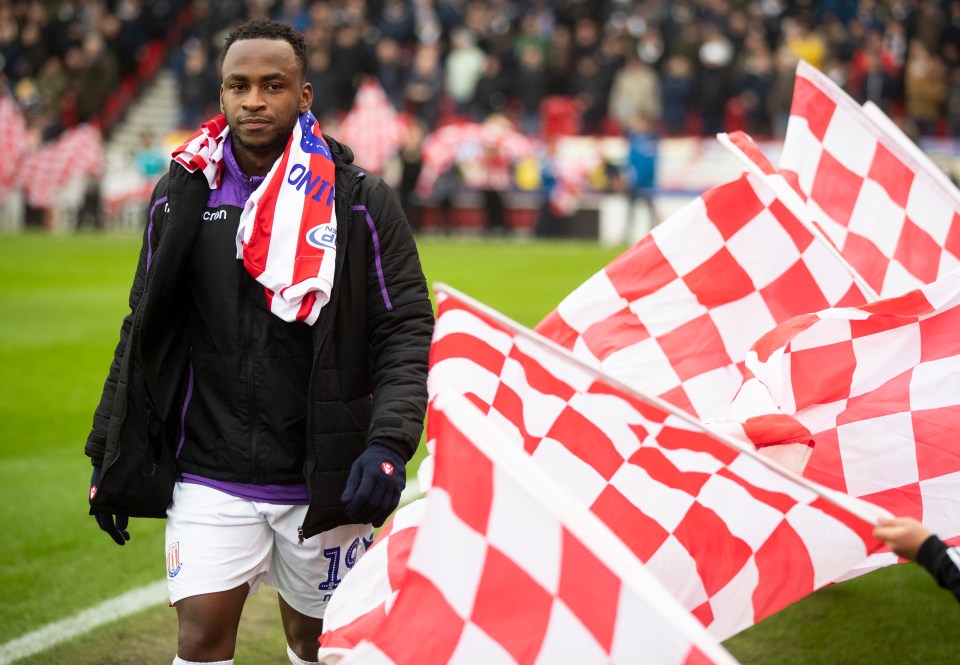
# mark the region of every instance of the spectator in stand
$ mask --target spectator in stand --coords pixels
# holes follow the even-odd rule
[[[960,67],[956,67],[951,70],[948,90],[946,115],[947,129],[950,136],[956,138],[960,138]]]
[[[852,54],[848,67],[850,91],[865,101],[867,92],[867,82],[863,80],[869,72],[873,79],[871,85],[876,96],[879,79],[879,72],[883,72],[892,81],[894,86],[890,91],[895,97],[899,97],[897,83],[901,75],[900,67],[894,55],[884,47],[883,32],[872,30],[865,34],[862,46]],[[870,98],[876,103],[876,99]]]
[[[49,56],[38,73],[36,81],[39,94],[41,107],[45,109],[57,109],[60,102],[69,86],[69,79],[60,58],[56,56]]]
[[[801,59],[806,61],[816,68],[822,69],[828,52],[826,44],[823,38],[812,26],[808,17],[802,15],[801,17],[784,19],[783,29],[785,37],[784,43],[797,59]]]
[[[305,31],[309,23],[309,17],[304,5],[304,0],[281,0],[274,20],[290,25],[296,30],[301,32]]]
[[[577,100],[580,108],[583,128],[583,132],[589,134],[595,134],[600,132],[604,113],[605,102],[609,93],[600,74],[600,68],[596,58],[592,55],[584,54],[576,60],[575,69],[570,79],[568,93]]]
[[[519,53],[519,65],[513,81],[513,88],[511,96],[518,102],[520,109],[520,120],[521,130],[528,135],[535,135],[540,133],[542,121],[540,111],[540,103],[547,96],[549,89],[549,84],[544,56],[542,50],[532,43],[528,43]]]
[[[624,66],[614,76],[607,108],[611,118],[625,131],[635,117],[640,116],[655,124],[661,118],[661,95],[660,84],[656,71],[642,60],[636,48],[628,50]]]
[[[775,72],[767,104],[768,112],[772,123],[774,134],[778,136],[784,136],[788,123],[792,99],[797,61],[795,55],[785,47],[781,47],[774,56],[774,64]]]
[[[415,189],[423,167],[423,158],[422,147],[426,132],[425,126],[419,122],[413,122],[408,127],[400,150],[399,157],[401,165],[399,185],[397,191],[401,204],[411,229],[415,232],[420,232],[422,225],[420,201]]]
[[[744,51],[737,72],[734,84],[739,105],[743,110],[747,131],[754,136],[769,136],[772,128],[767,101],[774,83],[775,75],[773,58],[761,33],[755,31],[749,33],[744,44]]]
[[[327,48],[317,47],[311,50],[308,56],[308,80],[312,83],[314,92],[311,110],[315,117],[326,127],[329,123],[329,119],[338,114],[338,108],[336,104],[336,91],[337,79],[333,72],[330,53]]]
[[[595,56],[600,44],[600,29],[596,22],[590,17],[584,16],[577,19],[573,27],[573,56],[576,62],[586,56]]]
[[[470,109],[470,114],[474,121],[481,121],[492,113],[505,111],[510,97],[514,92],[511,78],[504,70],[500,56],[493,54],[486,54],[484,69],[477,83]],[[521,70],[516,73],[518,78],[522,73],[522,64]],[[542,70],[539,75],[542,81],[544,79]],[[537,104],[542,95],[537,97],[536,102]]]
[[[435,45],[421,45],[414,54],[413,65],[406,84],[404,94],[408,110],[412,112],[414,116],[432,128],[436,126],[439,113],[439,100],[442,89],[442,77],[439,61],[439,48]]]
[[[936,54],[939,50],[946,27],[946,17],[940,7],[940,3],[933,0],[919,0],[911,10],[906,20],[907,33],[911,39],[918,40],[930,54]]]
[[[565,94],[568,80],[573,64],[572,33],[565,25],[558,25],[555,30],[551,33],[547,59],[547,76],[549,95]]]
[[[77,120],[82,123],[93,120],[101,110],[108,95],[119,82],[119,67],[115,55],[106,49],[103,38],[98,32],[92,32],[84,38],[81,48],[82,57],[80,69],[71,81],[76,95]]]
[[[368,45],[362,40],[362,24],[345,24],[337,28],[334,35],[334,45],[330,51],[333,75],[335,79],[334,102],[336,110],[340,113],[347,113],[351,107],[362,74],[373,72],[373,57]]]
[[[469,30],[464,28],[456,28],[451,35],[450,49],[446,57],[444,71],[445,75],[444,92],[454,102],[456,111],[459,115],[467,115],[470,111],[478,81],[483,73],[486,63],[486,54],[477,44],[475,35]]]
[[[707,23],[703,28],[703,41],[699,51],[699,75],[696,82],[696,98],[701,117],[700,135],[705,136],[712,136],[724,130],[724,115],[731,92],[731,66],[734,54],[732,45],[715,25]]]
[[[946,99],[946,73],[941,61],[936,57],[931,55],[921,41],[915,39],[911,44],[904,74],[904,95],[907,114],[920,135],[933,135],[936,131],[936,122],[941,117]]]
[[[666,127],[667,133],[672,136],[680,135],[687,131],[689,111],[694,91],[694,79],[692,63],[682,54],[676,54],[669,57],[665,64],[661,84],[663,117]]]
[[[549,45],[549,40],[543,31],[540,12],[528,11],[520,20],[518,33],[514,39],[514,51],[517,61],[522,60],[524,51],[530,46],[540,51],[541,58],[545,63]]]
[[[413,43],[416,37],[414,29],[414,21],[407,0],[386,0],[381,11],[377,24],[382,39],[389,39],[399,44],[406,45]]]
[[[851,82],[851,91],[854,97],[861,103],[870,101],[889,115],[892,111],[892,106],[899,97],[897,81],[884,65],[881,53],[874,51],[865,51],[864,56],[864,70],[855,83]]]
[[[604,117],[609,116],[608,104],[614,79],[617,73],[624,67],[628,45],[628,39],[611,33],[601,39],[596,56],[600,73],[600,78],[605,95],[601,99],[600,104]],[[629,47],[632,48],[632,42]]]
[[[399,43],[393,39],[388,37],[382,38],[377,41],[374,51],[376,79],[378,79],[393,107],[400,111],[403,107],[403,86],[405,78],[405,74],[408,64]]]
[[[212,116],[211,111],[218,107],[219,101],[216,92],[218,88],[208,48],[198,40],[192,39],[184,48],[185,55],[184,70],[180,77],[179,96],[181,110],[180,127],[185,128],[197,127]]]

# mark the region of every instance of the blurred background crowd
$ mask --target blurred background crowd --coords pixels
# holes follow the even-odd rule
[[[632,149],[649,152],[659,137],[708,136],[741,128],[757,138],[782,138],[789,113],[796,64],[801,58],[821,70],[859,102],[875,102],[911,136],[960,137],[960,0],[279,0],[0,0],[0,89],[7,89],[24,115],[32,146],[51,140],[77,124],[92,123],[108,137],[129,106],[162,67],[172,71],[178,83],[179,128],[188,132],[218,112],[220,48],[227,31],[249,18],[274,18],[304,31],[310,49],[309,78],[314,88],[313,112],[332,133],[352,108],[361,81],[377,80],[394,110],[409,119],[411,152],[429,132],[455,121],[480,121],[493,116],[508,119],[523,135],[547,142],[559,134],[642,138]],[[413,188],[398,176],[398,187]]]

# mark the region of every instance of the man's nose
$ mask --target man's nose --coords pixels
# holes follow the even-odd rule
[[[252,88],[244,97],[242,105],[245,110],[260,108],[265,107],[264,97],[261,91],[255,88]]]

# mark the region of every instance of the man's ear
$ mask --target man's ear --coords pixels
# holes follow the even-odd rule
[[[301,87],[301,95],[299,108],[299,112],[302,114],[312,107],[313,93],[312,84],[306,81]]]

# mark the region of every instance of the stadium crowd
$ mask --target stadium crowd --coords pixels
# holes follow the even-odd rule
[[[623,132],[635,114],[647,116],[665,135],[700,134],[742,128],[758,136],[778,136],[784,131],[796,61],[801,57],[826,73],[860,101],[871,100],[920,135],[960,135],[960,1],[914,0],[745,0],[275,0],[61,0],[0,0],[0,59],[6,84],[46,137],[59,128],[101,116],[110,92],[125,78],[137,75],[147,44],[177,35],[169,56],[181,83],[182,127],[191,129],[217,109],[219,43],[229,28],[248,18],[269,17],[288,22],[306,33],[311,51],[310,78],[316,92],[313,112],[323,120],[340,116],[349,109],[361,75],[376,75],[396,108],[412,113],[430,130],[449,116],[483,117],[493,111],[507,112],[530,135],[573,121],[579,134]],[[184,30],[173,30],[182,14]]]
[[[310,52],[309,77],[314,89],[313,112],[332,134],[351,107],[361,80],[376,78],[394,107],[414,119],[419,138],[451,120],[508,116],[524,134],[547,139],[558,134],[625,136],[637,159],[631,171],[633,193],[650,185],[636,182],[635,174],[645,170],[652,179],[657,139],[666,136],[705,136],[741,129],[758,138],[782,138],[786,128],[798,59],[816,66],[860,102],[872,101],[912,136],[960,137],[960,0],[384,0],[0,0],[0,92],[10,90],[26,117],[32,146],[52,140],[64,129],[90,120],[107,134],[142,87],[166,64],[178,78],[181,113],[176,126],[187,133],[219,112],[219,56],[224,36],[236,25],[251,18],[274,18],[305,32]],[[416,146],[405,146],[400,159],[417,169]],[[416,174],[397,179],[400,190],[411,189]]]

